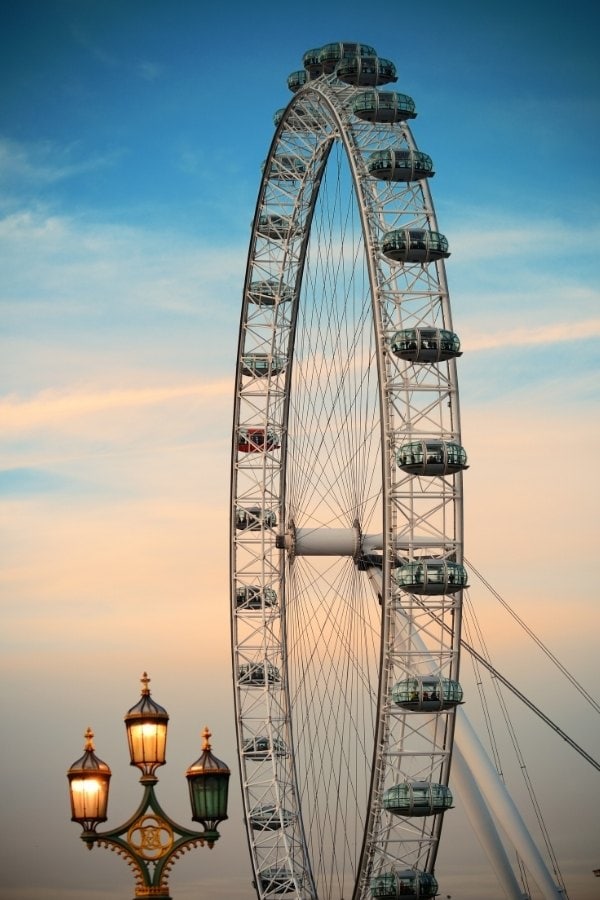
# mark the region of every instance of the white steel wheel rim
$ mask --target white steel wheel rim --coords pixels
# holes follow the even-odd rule
[[[330,76],[305,87],[293,98],[279,125],[265,165],[251,239],[240,331],[232,463],[232,643],[238,742],[246,822],[258,897],[371,897],[370,879],[379,872],[433,871],[442,818],[389,815],[381,800],[388,784],[411,779],[447,783],[454,711],[412,716],[390,704],[393,683],[411,674],[457,676],[459,629],[444,629],[456,617],[456,595],[424,599],[397,589],[390,565],[398,553],[409,559],[432,553],[458,559],[461,554],[461,473],[428,480],[398,471],[395,462],[396,447],[417,434],[459,440],[456,380],[454,362],[423,366],[400,360],[388,351],[397,328],[425,324],[449,329],[451,325],[443,262],[391,264],[379,250],[384,232],[406,226],[437,230],[427,184],[382,184],[367,176],[366,161],[374,148],[415,145],[406,125],[383,127],[358,121],[350,110],[355,91]],[[238,441],[252,429],[262,433],[262,443],[240,453]],[[382,567],[357,564],[374,549],[382,555]],[[239,528],[239,510],[250,510],[251,529]],[[239,595],[250,590],[260,599],[248,606]],[[251,372],[258,359],[269,374]]]

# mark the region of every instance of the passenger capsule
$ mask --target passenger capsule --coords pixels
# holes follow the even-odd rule
[[[402,445],[396,452],[396,459],[398,467],[411,474],[427,476],[437,476],[456,473],[467,468],[467,458],[466,451],[457,443],[438,440],[422,440]]]
[[[286,358],[274,356],[264,353],[253,353],[251,354],[244,354],[241,358],[241,373],[244,375],[258,377],[275,376],[281,374],[286,368]]]
[[[302,178],[306,171],[306,163],[300,157],[288,154],[277,154],[272,158],[268,176],[275,181],[296,181]]]
[[[235,525],[237,530],[259,531],[264,528],[273,529],[277,523],[277,517],[274,511],[264,510],[260,507],[254,506],[247,508],[238,507],[236,510]]]
[[[263,427],[249,427],[240,429],[237,440],[238,452],[251,453],[270,451],[275,450],[280,448],[280,444],[279,439],[276,433]]]
[[[390,348],[395,355],[407,361],[429,363],[443,361],[462,355],[459,337],[454,333],[444,329],[424,327],[424,328],[405,329],[396,333],[390,343]]]
[[[296,236],[301,232],[301,228],[289,217],[271,213],[264,213],[259,216],[257,227],[257,233],[263,237],[275,240],[280,240],[291,239]]]
[[[242,752],[245,757],[254,761],[260,761],[269,760],[273,758],[283,758],[287,757],[287,748],[285,744],[281,739],[275,738],[272,740],[266,736],[258,736],[250,738],[244,740],[242,746]]]
[[[275,280],[265,280],[263,281],[255,281],[250,284],[248,292],[248,300],[252,303],[265,306],[274,306],[281,302],[288,302],[292,300],[294,295],[293,289],[287,285]]]
[[[283,867],[270,867],[259,872],[260,887],[266,896],[274,896],[285,893],[291,893],[296,891],[302,880],[298,875],[294,875],[291,870]]]
[[[356,560],[356,566],[359,571],[365,571],[371,568],[383,569],[383,556],[381,552],[370,552],[361,554]],[[393,569],[403,565],[402,560],[397,557],[395,557],[390,560],[390,567]]]
[[[383,808],[395,815],[411,817],[422,817],[442,813],[452,807],[453,799],[450,789],[444,785],[424,781],[420,782],[406,782],[395,785],[386,790],[383,795]]]
[[[462,703],[463,693],[461,686],[457,681],[446,679],[436,676],[422,676],[418,675],[401,681],[395,684],[391,693],[393,703],[406,710],[430,712],[451,709]]]
[[[395,92],[380,92],[376,90],[359,93],[352,101],[352,110],[355,116],[363,120],[371,122],[391,124],[405,121],[416,117],[415,103],[411,97]]]
[[[385,233],[382,239],[382,252],[389,258],[398,262],[421,263],[447,258],[450,254],[448,250],[448,242],[445,236],[437,232],[433,232],[423,229],[399,229]]]
[[[409,561],[395,571],[396,582],[400,588],[408,592],[419,595],[435,595],[452,594],[467,586],[468,577],[466,569],[458,563],[446,559],[429,558],[425,559]]]
[[[240,685],[263,686],[267,684],[278,684],[281,680],[280,672],[278,668],[270,663],[264,665],[260,663],[250,663],[241,665],[240,664],[238,682]]]
[[[339,63],[343,60],[360,58],[364,56],[369,57],[377,57],[377,52],[373,47],[364,44],[348,42],[338,42],[324,45],[319,54],[319,63],[324,74],[331,74],[336,71]]]
[[[264,608],[274,608],[277,604],[277,595],[276,591],[268,587],[262,588],[256,585],[248,586],[239,586],[236,590],[236,608],[246,610],[261,610]]]
[[[250,822],[251,826],[254,830],[265,831],[274,831],[287,827],[294,822],[295,816],[287,810],[273,805],[264,805],[253,808],[250,812]]]
[[[354,56],[356,57],[341,60],[336,69],[336,75],[339,80],[350,85],[364,87],[374,87],[397,81],[396,67],[391,61],[374,56]]]
[[[307,51],[303,54],[302,61],[304,68],[308,73],[311,80],[316,78],[323,74],[323,65],[320,58],[321,52],[321,48],[315,48]]]
[[[368,157],[367,166],[369,172],[373,177],[383,180],[398,182],[411,182],[434,175],[432,159],[426,154],[411,148],[394,148],[376,151]]]
[[[370,885],[371,897],[377,900],[398,900],[402,898],[419,898],[419,900],[428,900],[437,896],[439,891],[438,883],[432,874],[413,870],[397,871],[392,871],[375,875],[371,878]]]
[[[295,93],[306,84],[307,84],[310,79],[309,75],[306,70],[302,69],[302,70],[295,71],[290,74],[287,80],[288,89],[293,93]]]

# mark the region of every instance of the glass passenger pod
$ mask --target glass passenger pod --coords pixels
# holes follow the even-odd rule
[[[262,213],[259,217],[257,225],[257,233],[263,237],[275,240],[280,240],[291,239],[297,236],[301,233],[302,229],[301,225],[296,224],[292,218],[272,213]]]
[[[323,74],[323,65],[320,58],[321,52],[321,48],[314,48],[307,51],[303,54],[302,61],[304,68],[308,73],[311,80],[316,78]]]
[[[338,64],[343,60],[359,58],[364,56],[369,57],[377,57],[377,51],[371,46],[363,44],[350,42],[338,42],[324,45],[319,54],[319,62],[325,74],[331,74],[336,71]]]
[[[415,118],[417,114],[414,101],[411,97],[395,92],[380,92],[376,90],[359,93],[352,101],[352,110],[355,116],[365,121],[376,123],[393,124]]]
[[[398,898],[420,898],[420,900],[428,900],[437,896],[439,891],[438,882],[432,874],[415,870],[391,871],[372,876],[370,883],[370,891],[371,897],[377,900],[398,900]]]
[[[275,306],[281,302],[290,302],[293,298],[294,292],[291,287],[276,280],[271,280],[255,281],[251,282],[248,292],[248,298],[249,302],[259,305],[268,306]]]
[[[273,758],[283,758],[287,757],[287,748],[285,744],[281,739],[275,738],[271,741],[270,737],[262,736],[259,736],[251,738],[245,739],[242,745],[242,751],[245,758],[255,761],[260,761],[269,760]]]
[[[260,452],[276,450],[280,448],[279,436],[274,432],[262,427],[249,427],[240,429],[237,442],[238,451],[245,453]]]
[[[309,75],[305,69],[302,69],[291,73],[288,77],[287,82],[288,87],[291,92],[295,93],[306,84],[307,84],[310,79]]]
[[[391,696],[394,704],[406,710],[431,712],[452,709],[463,702],[463,692],[460,684],[456,681],[433,675],[428,676],[418,675],[396,683],[392,689]]]
[[[239,609],[256,611],[265,608],[274,608],[277,604],[277,595],[276,591],[268,587],[263,588],[255,585],[248,586],[244,585],[236,587],[236,607]]]
[[[297,156],[285,154],[275,155],[272,159],[269,174],[270,178],[277,181],[295,181],[301,179],[306,172],[306,165],[304,161]]]
[[[276,896],[280,894],[296,892],[301,885],[302,880],[298,875],[294,875],[291,870],[283,867],[270,867],[259,872],[259,880],[261,889],[266,896]]]
[[[264,664],[260,663],[250,663],[241,665],[240,664],[238,676],[238,684],[248,686],[264,686],[267,684],[278,684],[281,680],[279,669],[271,663]]]
[[[241,371],[243,375],[257,377],[261,377],[276,376],[282,373],[286,367],[286,362],[285,358],[263,353],[242,354],[241,363]]]
[[[455,473],[468,468],[466,451],[457,443],[438,440],[421,440],[402,445],[396,452],[396,459],[398,467],[404,471],[414,475],[437,476]]]
[[[274,831],[287,827],[294,822],[295,816],[287,810],[273,805],[260,805],[251,810],[250,815],[250,823],[253,830],[266,831]]]
[[[398,357],[411,362],[430,363],[448,360],[462,355],[459,337],[454,333],[444,329],[424,327],[425,328],[404,329],[396,333],[390,343],[391,350]]]
[[[260,531],[264,528],[269,529],[275,528],[277,524],[277,517],[274,511],[268,510],[264,510],[260,507],[256,506],[245,508],[240,507],[236,508],[235,525],[236,529],[242,531]]]
[[[382,251],[388,258],[398,262],[424,263],[449,257],[448,242],[445,236],[439,233],[421,229],[399,229],[385,233],[382,239]]]
[[[376,56],[354,56],[340,61],[336,69],[336,75],[339,80],[350,85],[362,87],[374,87],[397,81],[396,66],[389,60],[380,58]]]
[[[394,576],[397,584],[402,590],[419,595],[439,595],[455,593],[468,586],[468,577],[466,569],[460,564],[446,559],[429,558],[418,560],[408,561],[396,571]]]
[[[387,789],[383,795],[383,808],[394,815],[410,817],[421,817],[443,813],[452,807],[453,799],[450,789],[445,785],[423,781],[421,782],[406,782],[395,785]]]
[[[368,156],[367,165],[368,171],[373,177],[383,180],[398,182],[410,182],[430,177],[434,174],[432,159],[427,154],[411,148],[398,148],[376,151]]]
[[[365,571],[371,568],[383,569],[383,556],[381,552],[375,552],[364,553],[359,556],[356,561],[356,566],[359,571]],[[395,569],[402,565],[402,561],[399,557],[390,558],[390,568]]]

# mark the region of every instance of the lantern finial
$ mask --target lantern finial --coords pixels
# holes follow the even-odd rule
[[[206,725],[202,734],[203,741],[202,746],[202,751],[211,751],[211,746],[210,740],[212,733]]]

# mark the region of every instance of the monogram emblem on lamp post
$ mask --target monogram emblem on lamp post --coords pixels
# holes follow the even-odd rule
[[[132,869],[136,883],[135,898],[152,897],[156,900],[171,900],[167,879],[177,858],[193,847],[206,845],[211,849],[220,836],[216,826],[227,818],[227,800],[230,769],[211,753],[210,730],[204,729],[201,757],[187,769],[186,777],[188,781],[193,820],[203,824],[203,831],[193,831],[174,822],[161,807],[155,793],[156,769],[165,764],[168,713],[150,697],[149,677],[144,673],[142,677],[142,693],[140,701],[127,712],[125,719],[131,763],[142,771],[140,782],[145,790],[140,805],[128,821],[112,830],[97,832],[98,825],[106,821],[111,771],[108,765],[96,756],[91,728],[86,730],[84,755],[73,763],[68,772],[72,819],[82,825],[81,838],[91,850],[95,844],[115,851],[126,860]]]

